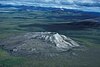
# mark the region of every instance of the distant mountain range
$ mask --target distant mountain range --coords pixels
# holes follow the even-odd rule
[[[10,12],[14,11],[12,12],[19,11],[32,11],[36,10],[45,11],[58,12],[58,11],[63,12],[69,12],[76,13],[87,14],[88,15],[89,14],[97,17],[100,16],[100,13],[98,12],[92,12],[79,10],[74,9],[70,9],[62,8],[64,9],[59,8],[49,7],[35,6],[19,5],[13,5],[7,4],[9,5],[5,4],[0,4],[0,12]]]

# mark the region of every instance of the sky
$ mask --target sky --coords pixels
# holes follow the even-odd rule
[[[100,0],[0,0],[0,4],[3,4],[7,5],[5,4],[14,5],[22,5],[31,6],[35,6],[48,7],[59,8],[63,9],[61,8],[70,9],[75,9],[85,11],[98,12],[100,12]]]

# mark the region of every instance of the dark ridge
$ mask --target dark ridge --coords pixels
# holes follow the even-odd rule
[[[53,12],[57,11],[61,11],[70,12],[77,13],[88,14],[98,16],[100,16],[100,13],[98,12],[91,12],[78,10],[76,9],[77,10],[73,9],[65,9],[64,7],[62,11],[61,8],[45,7],[37,6],[33,6],[19,5],[8,5],[0,4],[0,8],[8,8],[13,7],[18,8],[17,11],[27,11],[27,9],[31,11],[37,10],[46,11],[55,11]]]
[[[29,19],[31,18],[23,17],[12,17],[15,19]]]
[[[90,28],[99,28],[100,26],[100,22],[99,21],[91,20],[84,20],[82,21],[75,22],[69,23],[62,23],[48,24],[33,24],[23,25],[19,25],[19,27],[29,28],[32,27],[39,27],[45,29],[47,31],[54,31],[67,30],[80,30]]]

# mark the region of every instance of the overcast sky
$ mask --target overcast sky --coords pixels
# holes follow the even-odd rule
[[[75,9],[87,11],[91,11],[100,12],[100,0],[0,0],[0,4],[4,4],[17,5],[21,5],[32,6],[36,6],[49,7],[63,8],[70,9]]]

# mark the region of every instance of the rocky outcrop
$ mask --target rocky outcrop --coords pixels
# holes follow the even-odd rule
[[[32,32],[24,34],[14,37],[12,37],[2,43],[2,45],[5,47],[3,48],[13,53],[20,54],[27,54],[42,53],[53,53],[66,51],[73,48],[74,47],[79,47],[79,44],[74,41],[68,37],[67,37],[64,35],[59,34],[54,32]]]

